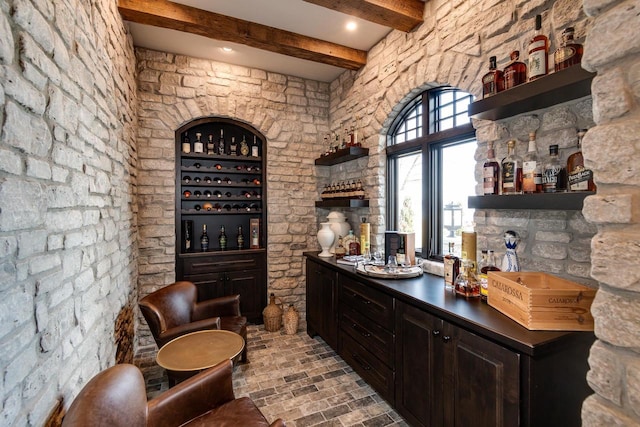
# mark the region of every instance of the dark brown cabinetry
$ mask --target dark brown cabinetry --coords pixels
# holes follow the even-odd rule
[[[304,253],[307,257],[307,307],[314,332],[321,325],[335,328],[335,335],[325,330],[325,336],[337,337],[337,346],[331,345],[354,370],[386,399],[413,426],[503,426],[544,427],[552,425],[581,426],[581,403],[591,392],[586,381],[588,352],[595,338],[591,332],[529,331],[483,302],[458,297],[443,289],[442,278],[428,275],[414,279],[398,280],[380,280],[357,275],[352,268],[337,264],[333,259],[320,258],[314,253]],[[337,282],[338,298],[328,303],[316,303],[321,300],[317,293],[326,290],[327,283],[335,296]],[[339,322],[335,321],[335,312],[339,313]],[[331,279],[317,279],[323,276]]]
[[[262,310],[266,304],[266,231],[265,138],[249,125],[229,119],[209,117],[195,120],[176,130],[176,279],[192,281],[197,284],[200,300],[236,293],[240,294],[241,311],[251,322],[262,323]],[[202,248],[201,239],[204,224],[207,226],[208,248]],[[223,226],[226,237],[226,246],[220,242],[219,237]],[[196,141],[202,142],[202,152],[196,152]],[[221,135],[224,141],[224,148],[220,148]]]
[[[306,265],[307,273],[306,298],[306,312],[307,332],[309,336],[319,335],[328,344],[333,348],[337,350],[338,338],[337,318],[338,314],[337,305],[337,274],[335,270],[326,267],[307,258]]]
[[[519,355],[514,352],[409,305],[399,302],[397,308],[397,329],[398,333],[397,358],[396,407],[413,425],[424,426],[438,425],[491,427],[496,426],[519,426]],[[420,400],[414,396],[424,396]]]
[[[394,403],[394,356],[394,299],[388,295],[366,286],[360,282],[343,275],[338,275],[340,311],[338,352],[362,377],[390,403]]]

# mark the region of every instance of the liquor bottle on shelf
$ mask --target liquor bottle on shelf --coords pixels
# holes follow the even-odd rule
[[[197,153],[203,153],[204,151],[204,145],[201,139],[201,133],[196,133],[196,139],[194,143],[194,152]]]
[[[505,90],[510,89],[516,86],[526,82],[527,76],[527,68],[525,64],[519,60],[519,51],[515,50],[510,54],[511,61],[505,68],[503,72],[504,76],[504,80]]]
[[[233,135],[231,138],[231,141],[229,145],[229,154],[234,156],[238,154],[237,153],[238,146],[235,140],[235,138]]]
[[[558,145],[553,145],[549,146],[549,151],[550,155],[548,161],[544,164],[543,181],[543,189],[545,193],[549,193],[564,192],[566,189],[566,170],[564,166],[560,161],[558,151]]]
[[[523,180],[522,187],[523,193],[539,193],[543,191],[542,180],[542,165],[538,157],[535,139],[536,135],[534,131],[529,134],[529,144],[527,153],[523,157]]]
[[[251,235],[251,248],[259,248],[259,236],[258,232],[257,227],[253,227]]]
[[[247,141],[246,143],[246,138],[244,134],[240,143],[240,151],[241,155],[246,156],[249,154],[249,147]]]
[[[493,95],[504,90],[504,79],[503,72],[497,69],[497,62],[496,56],[491,56],[489,59],[489,72],[485,74],[482,78],[483,98]]]
[[[224,137],[224,132],[222,128],[220,130],[220,135],[218,143],[217,152],[218,155],[222,155],[226,154],[226,145]]]
[[[202,229],[202,233],[200,239],[200,243],[201,251],[207,251],[209,247],[209,238],[207,234],[207,225],[203,223]]]
[[[244,238],[241,225],[238,226],[237,239],[237,243],[238,249],[243,249],[244,245]]]
[[[548,74],[549,38],[542,33],[542,15],[536,15],[535,22],[535,33],[528,46],[528,58],[529,81],[531,81]]]
[[[187,154],[191,152],[191,145],[190,140],[188,136],[187,132],[185,132],[183,137],[182,144],[182,152]]]
[[[482,250],[483,255],[483,259],[478,266],[479,273],[478,278],[480,285],[481,299],[486,302],[488,295],[488,273],[491,271],[501,271],[497,266],[494,251],[490,250]]]
[[[363,185],[360,179],[358,179],[356,183],[355,199],[356,198],[361,200],[365,198],[365,192],[363,186]]]
[[[500,166],[498,162],[495,158],[495,151],[493,146],[493,142],[488,142],[487,157],[483,165],[483,195],[499,195],[499,186]]]
[[[192,242],[193,236],[193,221],[189,220],[183,220],[183,246],[182,248],[183,252],[191,252],[193,244]]]
[[[227,246],[227,238],[224,225],[223,224],[220,228],[220,232],[218,237],[220,249],[225,250]]]
[[[578,133],[577,151],[570,155],[567,160],[567,171],[568,191],[596,191],[596,186],[593,180],[593,172],[590,170],[585,168],[583,155],[581,150],[582,140],[586,132],[586,129],[580,129]]]
[[[212,155],[215,154],[215,143],[213,139],[213,135],[211,134],[208,135],[207,146],[207,153],[208,155]]]
[[[460,265],[460,259],[454,255],[454,242],[448,242],[448,254],[444,256],[444,276],[445,288],[452,290],[454,289],[454,284],[455,280],[459,273]]]
[[[259,157],[259,147],[258,145],[257,138],[254,134],[253,139],[253,140],[251,148],[251,156],[254,157]]]
[[[470,261],[464,261],[463,267],[455,280],[455,291],[456,295],[472,298],[480,297],[480,287],[471,263]]]
[[[516,154],[515,150],[516,140],[509,140],[507,144],[508,146],[508,154],[502,161],[501,165],[502,175],[502,194],[520,194],[522,191],[522,159]]]
[[[562,41],[561,45],[554,53],[554,69],[556,72],[574,65],[580,64],[583,53],[583,48],[582,44],[576,43],[574,39],[574,27],[567,27],[562,34]]]

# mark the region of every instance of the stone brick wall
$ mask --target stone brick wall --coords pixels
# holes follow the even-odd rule
[[[77,0],[1,0],[0,5],[0,346],[0,426],[41,426],[55,409],[59,420],[61,402],[66,407],[84,384],[97,372],[114,364],[116,352],[114,325],[120,310],[136,300],[137,262],[135,203],[135,60],[131,41],[124,29],[114,0],[88,2]]]
[[[587,378],[595,394],[587,399],[583,405],[582,418],[584,427],[608,425],[640,426],[640,367],[640,270],[637,265],[640,254],[640,50],[640,2],[631,0],[623,1],[606,1],[584,0],[584,10],[593,20],[592,30],[587,34],[583,67],[598,74],[593,83],[593,114],[596,126],[588,131],[584,143],[585,162],[591,164],[598,179],[598,193],[586,200],[583,212],[588,221],[597,225],[597,233],[591,243],[591,275],[600,285],[592,308],[598,340],[591,350],[589,361],[591,368]]]
[[[477,3],[438,1],[426,3],[425,23],[410,34],[394,31],[369,52],[367,66],[358,72],[346,72],[331,84],[330,128],[336,132],[343,122],[362,116],[360,134],[364,136],[370,154],[367,164],[352,162],[319,178],[319,188],[329,181],[362,177],[370,200],[369,217],[372,224],[372,246],[384,245],[385,215],[385,136],[391,124],[404,105],[425,89],[448,84],[481,97],[480,78],[488,69],[488,56],[497,55],[499,67],[504,67],[512,50],[526,51],[526,46],[533,33],[535,14],[543,14],[543,30],[551,39],[551,51],[555,50],[562,28],[575,26],[577,38],[583,39],[590,21],[580,8],[581,4],[578,0],[566,0],[538,2],[513,2],[488,0]],[[492,211],[475,211],[476,230],[479,235],[478,248],[494,249],[499,259],[505,253],[502,235],[506,229],[515,229],[522,238],[518,251],[523,269],[549,271],[595,287],[596,282],[589,277],[590,240],[597,230],[586,221],[580,212],[550,211]],[[577,142],[576,129],[592,127],[591,96],[568,104],[496,123],[479,120],[472,121],[477,130],[478,147],[475,158],[480,162],[485,158],[488,141],[494,142],[498,159],[506,156],[506,141],[514,137],[520,141],[516,151],[521,155],[526,152],[529,131],[538,131],[537,146],[541,156],[548,154],[548,144],[559,143],[565,159]],[[363,209],[349,211],[349,222],[356,228]],[[476,176],[481,180],[481,163],[477,164]]]
[[[138,152],[140,161],[138,171],[140,250],[140,295],[144,295],[175,281],[175,241],[174,216],[175,130],[185,123],[200,117],[210,116],[227,117],[250,124],[267,137],[268,293],[273,292],[284,304],[294,303],[298,310],[305,312],[304,299],[303,250],[318,247],[315,237],[317,226],[315,219],[316,179],[313,163],[317,149],[318,135],[326,133],[329,103],[328,84],[248,68],[166,53],[140,49],[136,51],[138,60],[139,108]],[[153,349],[155,345],[143,319],[139,334],[140,346]]]

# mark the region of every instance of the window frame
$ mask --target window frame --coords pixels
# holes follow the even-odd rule
[[[473,102],[473,96],[459,89],[447,86],[428,89],[420,94],[416,98],[421,97],[422,109],[422,135],[412,140],[397,143],[393,143],[396,131],[405,119],[409,111],[415,107],[415,99],[408,103],[392,124],[387,135],[387,145],[386,149],[387,163],[387,226],[397,230],[399,210],[397,195],[397,189],[398,179],[395,164],[398,157],[409,154],[422,153],[422,218],[423,242],[416,242],[416,254],[422,258],[441,261],[443,254],[439,253],[440,244],[443,240],[443,220],[440,214],[443,208],[442,171],[442,150],[451,146],[466,143],[476,139],[475,130],[471,122],[441,131],[436,131],[437,123],[437,114],[433,113],[433,108],[436,103],[435,99],[444,91],[452,90],[466,93]],[[453,118],[457,116],[454,110]]]

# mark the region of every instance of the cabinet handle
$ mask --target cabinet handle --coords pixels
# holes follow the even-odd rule
[[[363,328],[359,327],[356,323],[353,323],[351,327],[363,336],[367,338],[371,336],[371,335],[368,331]]]
[[[432,333],[432,335],[437,336],[439,336],[441,332],[440,330],[433,330]]]
[[[447,335],[444,335],[446,336],[442,336],[444,337],[442,338],[445,343],[449,342],[451,339],[451,337]]]
[[[352,296],[357,299],[364,303],[365,304],[371,304],[371,301],[365,298],[358,294],[354,293],[352,293]]]
[[[364,370],[367,371],[371,370],[371,367],[367,364],[360,360],[360,358],[354,353],[352,353],[352,356],[355,361],[360,365],[361,365]]]

